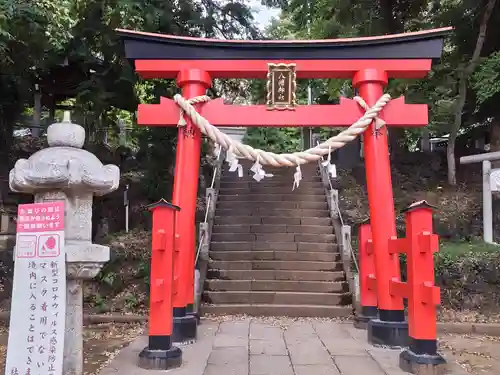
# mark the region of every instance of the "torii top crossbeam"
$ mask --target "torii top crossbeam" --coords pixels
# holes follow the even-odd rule
[[[297,66],[297,78],[351,78],[355,72],[366,65],[362,60],[377,60],[376,65],[384,67],[390,78],[423,78],[429,70],[431,61],[441,58],[444,37],[451,31],[450,27],[431,30],[401,34],[371,37],[316,40],[309,41],[243,40],[224,40],[175,36],[119,29],[118,33],[124,38],[127,58],[135,60],[137,72],[144,78],[175,78],[180,70],[195,68],[202,68],[210,74],[212,78],[265,78],[267,71],[266,61],[296,62]]]

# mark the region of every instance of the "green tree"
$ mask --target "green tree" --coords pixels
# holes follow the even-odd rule
[[[420,29],[427,19],[425,15],[431,1],[425,0],[378,0],[374,1],[360,0],[356,1],[344,0],[323,0],[319,1],[299,0],[263,0],[264,4],[282,8],[282,15],[280,20],[274,22],[268,33],[275,38],[292,39],[317,39],[367,36],[399,33]],[[341,80],[326,80],[316,84],[315,94],[324,98],[335,100],[341,95],[353,92],[350,82]],[[391,149],[391,156],[396,157],[400,152],[405,144],[405,129],[393,128],[390,133]],[[391,94],[399,92],[402,86],[410,89],[410,84],[392,81],[388,89]]]
[[[500,30],[491,26],[500,22],[500,2],[493,0],[382,0],[372,1],[324,0],[318,1],[296,0],[263,0],[269,5],[280,7],[283,12],[281,19],[274,23],[271,34],[275,36],[311,38],[317,39],[356,36],[378,35],[411,31],[451,25],[455,29],[446,43],[442,59],[425,81],[392,80],[387,89],[392,95],[405,94],[410,102],[416,100],[429,104],[431,111],[431,125],[425,130],[390,129],[391,155],[396,155],[401,145],[414,143],[421,136],[428,137],[430,132],[439,135],[449,133],[448,155],[449,183],[456,184],[455,147],[457,135],[476,123],[491,123],[492,149],[500,149],[500,112],[496,104],[498,89],[496,82],[498,57],[495,53],[500,50]],[[342,84],[330,84],[329,89],[338,91]],[[330,91],[329,96],[336,97]]]

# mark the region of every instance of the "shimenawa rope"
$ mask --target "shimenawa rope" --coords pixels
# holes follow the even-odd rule
[[[382,119],[378,118],[378,114],[391,99],[390,94],[385,94],[370,108],[362,98],[357,96],[353,98],[365,111],[364,115],[349,127],[336,135],[316,146],[300,152],[278,154],[254,148],[230,137],[221,131],[198,113],[193,105],[211,100],[208,96],[198,96],[187,100],[180,95],[175,95],[174,100],[179,106],[181,110],[178,126],[186,126],[184,115],[189,116],[193,123],[199,128],[202,133],[228,151],[229,158],[228,162],[232,163],[232,171],[237,169],[237,158],[245,158],[256,162],[252,168],[255,173],[254,178],[258,181],[265,177],[271,177],[261,169],[261,165],[271,165],[277,167],[297,167],[294,186],[297,186],[301,178],[300,165],[322,159],[326,155],[352,141],[368,129],[369,125],[375,120],[376,131],[386,124]],[[241,167],[238,172],[241,176]]]

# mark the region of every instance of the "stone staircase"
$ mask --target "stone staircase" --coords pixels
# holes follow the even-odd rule
[[[220,188],[210,246],[210,262],[204,287],[202,312],[219,315],[230,314],[245,314],[257,316],[328,317],[340,317],[349,316],[351,312],[351,298],[342,265],[333,226],[329,214],[325,193],[316,164],[302,166],[303,179],[298,189],[292,192],[293,174],[296,168],[265,168],[266,172],[273,173],[274,177],[258,182],[254,181],[249,170],[251,163],[243,161],[245,176],[241,179],[225,165],[221,178]]]

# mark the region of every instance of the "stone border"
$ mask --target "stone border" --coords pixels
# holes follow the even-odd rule
[[[473,323],[451,322],[438,322],[437,326],[439,333],[470,334],[477,334],[500,337],[500,323]],[[146,322],[148,318],[146,315],[140,315],[134,314],[126,315],[115,313],[109,314],[84,314],[83,320],[85,324],[121,323],[137,323]],[[9,319],[9,311],[0,311],[0,322],[8,323]]]
[[[473,323],[451,322],[438,322],[437,327],[438,331],[442,333],[469,334],[478,334],[492,336],[500,337],[500,323]]]
[[[114,313],[115,314],[84,314],[83,319],[84,324],[91,324],[114,323],[136,323],[145,322],[149,319],[147,315],[133,315],[135,314],[126,315]],[[10,311],[0,311],[0,322],[9,324]]]

